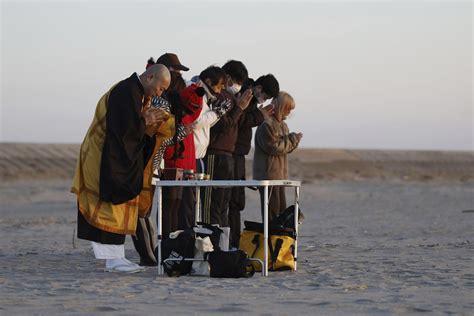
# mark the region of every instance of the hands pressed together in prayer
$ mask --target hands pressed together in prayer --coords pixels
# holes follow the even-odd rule
[[[142,115],[145,121],[145,125],[148,125],[146,126],[157,124],[167,120],[170,116],[170,114],[161,109],[153,108],[149,108],[145,109],[142,113]]]
[[[145,122],[147,135],[151,136],[155,134],[160,125],[170,117],[170,114],[164,110],[150,107],[148,107],[142,112],[142,116]]]
[[[304,135],[300,132],[296,133],[291,133],[295,135],[298,142],[298,144],[301,140],[303,136]]]
[[[237,97],[236,103],[239,108],[243,111],[248,107],[253,96],[252,90],[250,89],[248,89],[243,92],[244,93],[239,93]]]
[[[272,103],[269,104],[265,106],[261,105],[259,108],[259,109],[264,115],[268,116],[273,115],[274,111],[274,107]]]

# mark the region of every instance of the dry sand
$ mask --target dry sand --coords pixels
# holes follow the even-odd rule
[[[411,152],[389,151],[301,150],[292,154],[292,178],[302,178],[301,205],[307,219],[301,227],[299,254],[299,268],[297,272],[271,272],[267,279],[257,275],[249,279],[218,279],[184,276],[179,278],[157,277],[154,267],[135,275],[112,274],[103,272],[103,262],[94,259],[89,243],[74,237],[76,211],[74,197],[69,191],[78,145],[46,145],[0,144],[0,174],[3,180],[0,185],[0,314],[67,314],[88,315],[106,312],[123,315],[153,313],[161,315],[253,314],[257,315],[394,314],[473,314],[474,304],[474,154],[469,152]],[[247,190],[248,202],[244,217],[251,220],[258,220],[258,196],[254,191]],[[127,256],[134,261],[139,260],[128,237],[125,245]]]

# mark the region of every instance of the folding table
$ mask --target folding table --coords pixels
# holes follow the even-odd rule
[[[295,214],[294,218],[295,232],[294,252],[295,264],[294,270],[296,271],[297,261],[298,218],[299,198],[299,190],[301,185],[301,181],[285,180],[178,180],[160,180],[154,177],[153,181],[156,186],[153,207],[157,209],[158,251],[158,274],[162,275],[164,272],[161,255],[162,231],[162,187],[196,187],[196,202],[195,213],[196,211],[195,222],[201,221],[200,202],[200,188],[203,187],[263,187],[264,197],[263,223],[264,227],[264,262],[262,270],[264,276],[268,276],[268,217],[269,187],[277,186],[292,187],[295,189]]]

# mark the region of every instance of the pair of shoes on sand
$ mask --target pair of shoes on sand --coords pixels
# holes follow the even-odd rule
[[[132,273],[136,273],[145,270],[145,268],[124,258],[121,258],[117,259],[107,259],[106,262],[106,266],[105,271],[108,272],[115,272]]]

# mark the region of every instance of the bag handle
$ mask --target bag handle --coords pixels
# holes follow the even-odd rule
[[[272,262],[276,263],[278,256],[283,244],[283,239],[279,238],[276,241],[274,253],[272,255]]]
[[[256,252],[260,245],[259,244],[259,234],[257,234],[259,233],[255,234],[252,240],[252,244],[255,244],[255,248],[251,256],[249,256],[253,258]]]
[[[271,266],[270,270],[273,270],[274,260],[274,252],[272,242],[271,244],[271,236],[269,236],[270,238],[268,238],[268,243],[270,254],[270,260]]]
[[[253,276],[255,272],[255,268],[249,260],[247,258],[247,263],[245,267],[245,274],[244,272],[243,277],[248,278]],[[248,271],[248,268],[250,268],[250,271]]]

